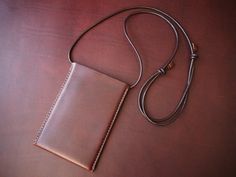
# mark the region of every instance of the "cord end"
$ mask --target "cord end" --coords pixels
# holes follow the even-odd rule
[[[198,57],[198,53],[197,55],[198,48],[195,43],[192,43],[193,53],[191,55],[191,59],[197,59]]]
[[[196,44],[194,43],[192,43],[193,53],[194,51],[194,53],[198,51],[198,48]]]
[[[171,70],[175,65],[175,64],[172,60],[167,66],[166,68],[167,70]]]

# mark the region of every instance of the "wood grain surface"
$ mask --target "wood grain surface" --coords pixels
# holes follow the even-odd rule
[[[32,1],[28,0],[0,0],[0,177],[150,177],[232,177],[236,175],[235,165],[236,161],[236,62],[235,55],[236,37],[235,32],[236,22],[235,5],[234,1],[219,1],[207,0],[203,1],[185,0],[170,1],[158,0],[135,0],[131,1],[119,0],[59,0],[55,1],[45,0]],[[33,146],[33,140],[61,85],[70,66],[67,59],[67,52],[75,38],[85,29],[99,19],[119,9],[138,5],[144,5],[156,7],[167,12],[176,18],[189,33],[191,38],[199,47],[199,57],[188,103],[185,110],[174,124],[166,127],[156,127],[147,122],[138,110],[137,103],[138,92],[145,79],[159,67],[165,60],[173,46],[173,34],[167,25],[159,19],[148,15],[139,16],[132,19],[129,24],[129,31],[139,49],[144,61],[144,75],[140,84],[129,93],[95,172],[91,173],[50,153]],[[126,82],[131,83],[137,77],[138,67],[134,53],[128,44],[122,32],[122,24],[125,14],[110,20],[93,31],[83,39],[74,53],[75,60]],[[156,82],[148,95],[148,109],[153,116],[164,115],[173,108],[183,89],[186,77],[188,58],[185,42],[182,41],[179,52],[176,58],[176,66],[167,75]]]

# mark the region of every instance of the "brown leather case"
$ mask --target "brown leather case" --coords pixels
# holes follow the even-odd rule
[[[80,64],[72,63],[69,71],[59,93],[48,114],[36,138],[35,143],[38,146],[63,158],[92,171],[94,170],[113,126],[119,111],[129,88],[128,84],[113,78]]]

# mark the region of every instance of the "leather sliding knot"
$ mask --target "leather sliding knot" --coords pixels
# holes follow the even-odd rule
[[[165,75],[166,74],[166,70],[164,68],[160,68],[159,71],[160,74]]]
[[[197,59],[198,57],[198,55],[196,53],[192,53],[191,58],[192,59]]]

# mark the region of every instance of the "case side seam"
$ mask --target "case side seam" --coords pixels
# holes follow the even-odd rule
[[[110,123],[108,127],[105,135],[102,142],[97,154],[95,159],[92,165],[92,169],[90,170],[94,171],[97,163],[99,159],[104,147],[107,140],[110,134],[112,128],[116,120],[118,114],[123,103],[125,96],[126,96],[129,89],[129,87],[127,87],[124,92],[119,103],[115,113],[111,122]]]
[[[53,110],[54,109],[56,104],[59,99],[62,92],[66,84],[69,79],[71,74],[73,73],[75,65],[74,64],[73,62],[67,74],[66,73],[66,77],[61,86],[57,95],[52,104],[52,105],[49,110],[45,117],[44,121],[43,121],[41,126],[37,133],[35,140],[34,138],[34,143],[32,143],[36,145],[40,136],[41,136],[43,130]]]

